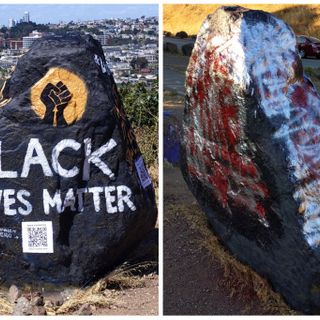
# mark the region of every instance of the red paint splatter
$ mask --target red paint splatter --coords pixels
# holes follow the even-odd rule
[[[237,97],[232,95],[234,95],[233,80],[228,77],[228,71],[221,61],[221,57],[213,50],[204,52],[204,59],[196,60],[192,56],[192,61],[197,61],[197,68],[202,69],[202,74],[193,85],[193,97],[194,105],[191,109],[192,114],[192,118],[198,118],[200,126],[199,131],[204,139],[204,141],[200,147],[196,146],[194,142],[194,131],[189,131],[191,136],[187,142],[189,146],[191,156],[195,158],[195,163],[200,164],[199,168],[205,168],[205,172],[200,172],[193,165],[188,166],[190,174],[202,180],[206,180],[213,187],[214,195],[223,206],[227,206],[229,202],[241,202],[246,209],[262,218],[266,217],[265,209],[260,200],[269,197],[269,190],[263,181],[253,161],[247,156],[238,151],[242,133],[239,116],[239,107],[230,103],[230,101],[237,101]],[[240,195],[235,192],[231,192],[232,188],[241,189],[246,188],[245,194]],[[252,199],[257,199],[255,206],[252,205]],[[267,89],[265,93],[267,97],[271,95]],[[187,79],[193,79],[192,75],[189,73]],[[187,80],[187,83],[191,83],[191,80]],[[249,197],[251,201],[245,200]]]
[[[191,126],[188,130],[187,135],[188,139],[188,143],[190,151],[190,153],[192,156],[196,156],[197,155],[196,144],[195,146],[194,132],[194,128],[192,127]]]
[[[292,101],[295,105],[299,105],[303,106],[307,104],[307,96],[304,88],[300,86],[296,86],[296,87],[291,97]]]
[[[189,164],[188,167],[188,172],[195,177],[199,177],[201,175],[195,167]]]
[[[257,203],[256,207],[256,211],[260,217],[264,219],[266,218],[266,214],[265,209],[262,205],[263,204]]]

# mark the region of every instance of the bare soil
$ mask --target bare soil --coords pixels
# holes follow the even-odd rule
[[[109,308],[98,308],[94,314],[97,315],[158,315],[158,275],[152,275],[148,276],[145,282],[145,286],[140,288],[134,288],[123,290],[119,295],[116,303]]]
[[[38,285],[19,288],[20,295],[27,298],[32,306],[33,298],[39,294],[43,297],[44,307],[48,315],[158,315],[158,275],[155,273],[138,276],[122,276],[114,279],[110,276],[110,281],[101,280],[90,287],[83,288],[60,286],[50,286],[42,287]],[[17,308],[17,304],[9,301],[8,292],[8,288],[0,288],[0,315],[11,315]],[[38,315],[35,310],[31,315]],[[18,312],[18,315],[25,315],[25,314]]]

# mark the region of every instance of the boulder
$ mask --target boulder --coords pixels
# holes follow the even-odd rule
[[[8,298],[9,302],[13,304],[17,302],[18,298],[21,296],[21,292],[17,286],[15,285],[11,285],[8,292]]]
[[[107,67],[101,45],[91,37],[68,36],[64,37],[49,37],[35,43],[29,52],[20,59],[12,76],[4,85],[1,91],[0,128],[0,246],[0,277],[3,282],[28,283],[35,281],[81,284],[95,280],[125,258],[127,254],[155,225],[157,212],[153,187],[131,127],[126,117],[112,74]]]
[[[187,70],[185,114],[183,123],[182,154],[181,167],[185,180],[207,215],[214,230],[224,244],[238,259],[247,264],[270,281],[272,287],[282,295],[291,307],[306,313],[320,313],[320,145],[320,99],[312,83],[303,73],[302,64],[297,51],[295,35],[289,26],[271,14],[261,11],[249,10],[237,7],[222,7],[206,18],[199,32]]]

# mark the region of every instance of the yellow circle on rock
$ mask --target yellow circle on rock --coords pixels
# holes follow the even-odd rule
[[[53,126],[57,126],[60,120],[69,125],[81,119],[86,108],[88,95],[88,91],[85,82],[76,74],[64,68],[57,67],[49,69],[45,76],[36,83],[31,89],[31,106],[35,113],[42,119],[49,119]],[[49,107],[49,103],[51,107],[52,105],[51,116],[48,117]],[[58,115],[64,118],[62,119],[58,119]]]

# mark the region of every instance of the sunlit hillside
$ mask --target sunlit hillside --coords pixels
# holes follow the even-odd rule
[[[263,4],[240,4],[244,7],[266,11],[272,13],[285,21],[292,27],[296,34],[303,34],[313,36],[320,38],[320,5],[309,5],[281,4],[277,5]],[[221,5],[217,4],[208,5],[206,4],[199,5],[187,4],[168,4],[164,6],[164,26],[163,30],[175,34],[180,31],[185,31],[190,35],[197,34],[201,24],[207,15],[214,12]]]

